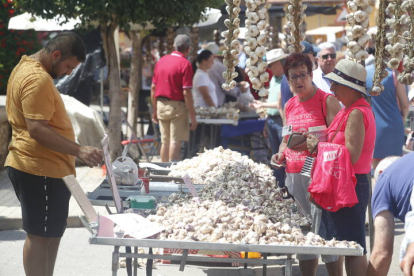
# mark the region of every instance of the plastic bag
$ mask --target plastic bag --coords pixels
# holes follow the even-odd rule
[[[127,157],[119,157],[112,163],[112,168],[116,183],[119,185],[135,185],[139,182],[138,173],[138,167],[137,165],[131,158]]]

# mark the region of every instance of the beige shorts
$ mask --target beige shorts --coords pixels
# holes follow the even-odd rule
[[[188,111],[186,107],[185,102],[177,101],[157,101],[157,116],[159,121],[161,136],[161,142],[164,144],[169,144],[171,140],[172,142],[189,141],[189,120]]]

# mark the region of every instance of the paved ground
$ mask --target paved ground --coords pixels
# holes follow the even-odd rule
[[[62,240],[60,251],[56,265],[55,275],[60,276],[74,275],[79,276],[88,275],[111,275],[111,255],[113,248],[109,246],[89,245],[88,240],[90,233],[83,228],[68,228]],[[20,207],[5,171],[1,171],[0,177],[0,276],[17,276],[24,275],[22,264],[22,249],[25,237],[25,231],[15,229],[21,228]],[[200,275],[217,276],[221,275],[232,276],[263,275],[260,267],[245,269],[226,266],[206,266],[199,263],[187,265],[184,272],[179,272],[179,264],[157,264],[153,272],[153,276],[167,276],[172,275],[195,276]],[[86,167],[78,167],[77,172],[77,178],[85,192],[91,192],[100,184],[103,178],[101,169],[90,169]],[[389,275],[401,275],[398,264],[399,247],[404,234],[403,223],[397,222],[396,227],[393,259]],[[78,217],[81,211],[74,199],[70,201],[70,211],[68,223],[69,227],[79,227],[81,224]],[[269,267],[268,275],[283,275],[283,267]],[[327,275],[324,265],[320,264],[317,274],[323,276]],[[119,268],[119,276],[127,275],[125,268]],[[293,274],[300,275],[297,264],[295,264]],[[145,270],[140,269],[137,275],[145,275]],[[101,208],[95,207],[101,213],[107,213]]]

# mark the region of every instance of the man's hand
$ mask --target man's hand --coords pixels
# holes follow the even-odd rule
[[[158,124],[159,123],[157,115],[157,114],[156,110],[154,113],[153,111],[152,117],[152,121],[156,124]]]
[[[80,146],[79,151],[77,157],[84,163],[90,167],[97,166],[101,164],[103,160],[103,154],[102,150],[100,150],[94,147],[90,146]]]
[[[404,257],[400,263],[400,267],[405,276],[414,276],[414,242],[408,245],[406,253]]]
[[[192,131],[196,130],[197,126],[197,123],[195,115],[194,116],[190,116],[191,123],[190,126],[190,130]]]
[[[252,104],[251,102],[250,105],[250,106],[256,108],[254,109],[258,109],[262,107],[263,106],[263,102],[261,101],[253,100]]]

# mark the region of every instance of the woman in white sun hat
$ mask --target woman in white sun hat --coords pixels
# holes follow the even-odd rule
[[[344,59],[339,61],[332,72],[324,76],[332,81],[331,90],[337,98],[344,106],[342,110],[336,115],[328,129],[328,140],[335,144],[344,145],[349,151],[353,168],[357,179],[357,183],[355,187],[356,194],[358,198],[358,203],[352,207],[348,207],[340,209],[336,212],[329,212],[332,217],[337,231],[336,236],[337,240],[357,241],[364,249],[364,256],[347,256],[345,259],[346,270],[348,275],[365,275],[367,268],[366,248],[365,237],[365,215],[369,198],[369,190],[368,173],[370,173],[376,134],[375,119],[371,108],[366,99],[368,95],[365,86],[367,72],[363,66],[353,61]],[[309,134],[308,139],[308,148],[313,148],[319,140]]]

